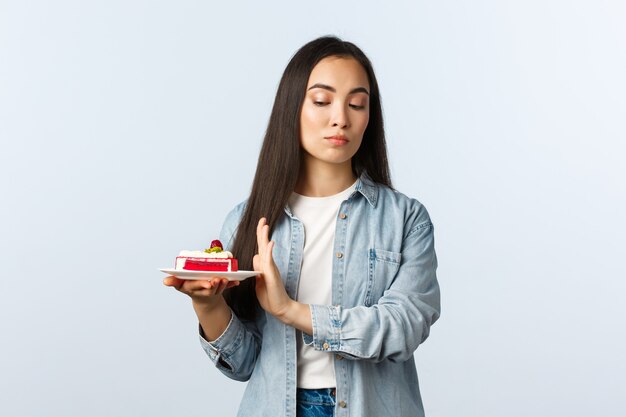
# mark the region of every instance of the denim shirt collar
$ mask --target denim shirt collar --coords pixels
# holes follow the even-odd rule
[[[379,190],[377,185],[364,171],[358,179],[354,192],[350,195],[348,199],[354,198],[354,196],[358,193],[362,194],[366,199],[372,207],[376,207],[378,198],[378,194]],[[294,217],[289,206],[288,205],[283,209],[287,215],[292,218]]]
[[[379,190],[377,185],[364,171],[361,175],[357,182],[355,193],[360,192],[375,209],[377,203]]]

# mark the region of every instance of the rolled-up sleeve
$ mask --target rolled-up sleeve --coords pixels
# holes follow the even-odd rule
[[[388,360],[399,362],[407,360],[429,335],[430,327],[440,316],[440,294],[436,274],[437,260],[434,248],[434,234],[432,222],[428,219],[410,229],[403,241],[400,265],[389,286],[374,305],[345,308],[341,306],[311,305],[313,335],[303,335],[304,342],[318,350],[333,351],[348,358],[377,361]]]
[[[255,364],[260,348],[259,335],[253,322],[243,322],[232,313],[231,319],[225,331],[215,341],[207,341],[200,326],[200,342],[203,349],[218,369],[228,377],[240,381],[245,381],[249,379]]]

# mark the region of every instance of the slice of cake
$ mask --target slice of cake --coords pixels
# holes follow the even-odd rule
[[[202,251],[195,251],[183,250],[176,258],[175,269],[180,270],[208,271],[217,272],[233,272],[238,271],[238,262],[231,252],[223,250],[223,246],[219,240],[213,240],[209,249]]]

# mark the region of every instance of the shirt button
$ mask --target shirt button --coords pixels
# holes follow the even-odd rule
[[[347,403],[345,401],[341,400],[338,404],[341,408],[345,408],[347,407]]]
[[[340,252],[336,252],[336,257],[338,258],[342,258],[343,256],[344,255]]]
[[[343,358],[344,357],[338,354],[336,354],[335,357],[337,360],[342,360]]]
[[[341,213],[340,216],[341,219],[346,219],[347,217],[348,216],[344,213]]]
[[[322,346],[324,350],[328,350],[330,346],[329,345],[326,341]]]

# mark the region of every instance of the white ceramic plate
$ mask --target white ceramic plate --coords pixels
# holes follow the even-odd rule
[[[175,276],[182,279],[195,280],[204,280],[209,279],[212,277],[222,277],[226,278],[230,281],[241,281],[247,278],[260,274],[260,272],[254,271],[248,271],[224,272],[202,271],[178,270],[171,268],[164,268],[159,270],[169,275]]]

